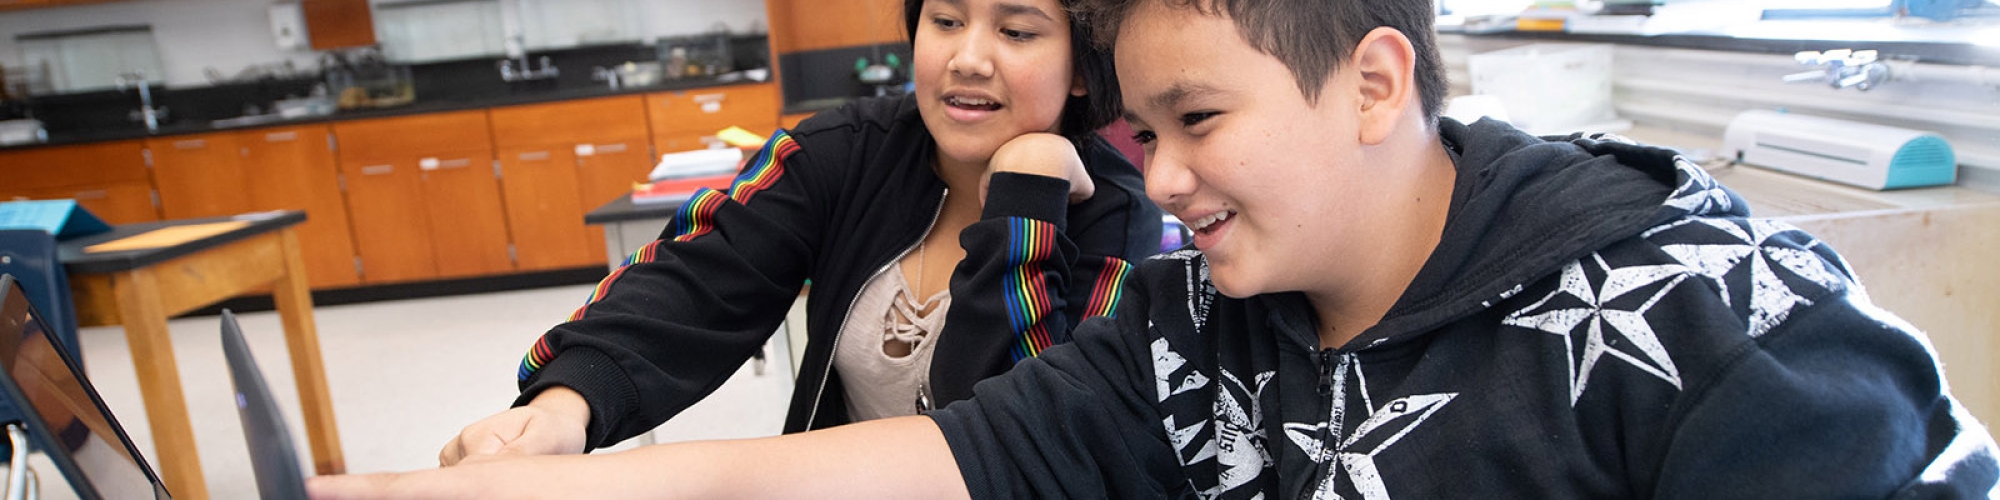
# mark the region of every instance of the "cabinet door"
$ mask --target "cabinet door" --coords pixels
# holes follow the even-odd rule
[[[378,161],[343,161],[339,164],[347,185],[347,207],[353,229],[355,249],[362,262],[361,280],[367,283],[381,283],[435,278],[438,274],[430,233],[430,219],[427,215],[423,182],[414,159],[402,162]]]
[[[239,132],[237,138],[244,151],[244,160],[251,184],[251,208],[258,211],[279,210],[304,210],[309,218],[296,229],[303,247],[302,255],[310,283],[313,288],[353,285],[360,281],[354,263],[355,253],[328,128],[323,125],[274,128]]]
[[[516,252],[518,267],[523,270],[540,270],[603,264],[601,233],[596,247],[589,244],[590,235],[582,221],[586,210],[579,197],[576,151],[561,147],[501,149],[499,154],[502,173],[500,182],[504,196],[508,226]]]
[[[579,156],[577,166],[582,205],[586,214],[595,209],[629,194],[635,182],[644,182],[656,162],[644,140],[639,138],[631,138],[625,140],[590,144],[591,154]],[[601,258],[606,255],[603,227],[590,224],[585,231],[594,256]]]
[[[440,277],[464,277],[510,272],[515,268],[509,254],[505,211],[494,169],[493,154],[490,149],[473,152],[455,153],[420,158],[417,163],[423,177],[422,200],[430,223],[433,254]]]
[[[146,143],[153,160],[155,181],[159,191],[162,215],[167,219],[178,219],[234,215],[250,211],[249,187],[235,135],[227,133],[207,134],[147,139]]]
[[[368,0],[303,0],[302,8],[312,49],[319,50],[372,45],[376,42]]]

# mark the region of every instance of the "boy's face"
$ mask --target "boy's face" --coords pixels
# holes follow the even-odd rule
[[[1067,96],[1083,92],[1073,77],[1068,12],[1055,0],[928,0],[923,2],[915,35],[913,71],[914,91],[922,119],[938,143],[939,153],[952,162],[985,163],[1003,143],[1024,133],[1056,131]]]
[[[1115,43],[1115,60],[1128,118],[1146,148],[1146,191],[1152,200],[1195,230],[1194,244],[1206,254],[1217,290],[1234,298],[1272,292],[1325,290],[1352,274],[1339,268],[1370,244],[1370,234],[1359,218],[1384,217],[1370,207],[1388,207],[1390,195],[1371,188],[1358,134],[1358,92],[1353,71],[1339,71],[1328,80],[1315,103],[1308,103],[1285,64],[1247,44],[1229,19],[1146,0],[1126,17]]]

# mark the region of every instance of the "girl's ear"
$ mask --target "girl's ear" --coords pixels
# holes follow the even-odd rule
[[[1365,144],[1379,144],[1386,140],[1405,118],[1405,113],[1414,104],[1412,99],[1417,93],[1414,75],[1415,57],[1414,49],[1407,36],[1398,30],[1379,26],[1366,35],[1358,44],[1351,59],[1352,70],[1357,72],[1359,92],[1360,141]]]
[[[1069,91],[1070,96],[1081,97],[1088,95],[1088,90],[1085,84],[1085,80],[1081,72],[1076,72],[1073,76],[1073,80],[1072,85]]]

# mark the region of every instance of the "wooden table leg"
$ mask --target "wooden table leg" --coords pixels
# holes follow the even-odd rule
[[[284,272],[274,285],[273,298],[282,322],[316,472],[320,475],[345,474],[344,459],[324,371],[312,308],[312,303],[299,241],[293,228],[285,228],[280,233],[285,259]]]
[[[160,473],[174,498],[188,500],[207,500],[208,493],[201,468],[187,407],[167,325],[167,313],[161,299],[157,276],[151,267],[116,274],[112,278],[114,293],[131,352],[152,433],[156,458],[160,466]]]

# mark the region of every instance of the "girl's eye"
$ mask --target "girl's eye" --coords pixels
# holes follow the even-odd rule
[[[940,28],[946,29],[956,28],[962,24],[957,21],[952,19],[941,17],[933,18],[933,24]]]
[[[1219,114],[1218,112],[1195,112],[1182,115],[1180,119],[1181,123],[1184,127],[1190,127]]]
[[[1009,39],[1017,41],[1027,41],[1032,40],[1038,36],[1036,33],[1026,31],[1010,29],[1002,29],[1001,33]]]
[[[1156,134],[1151,131],[1137,131],[1132,135],[1131,139],[1136,142],[1142,145],[1150,144],[1152,142],[1156,139]]]

